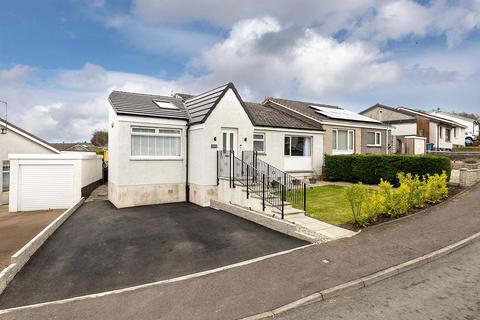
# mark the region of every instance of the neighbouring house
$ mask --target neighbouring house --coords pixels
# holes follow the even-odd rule
[[[408,151],[409,147],[408,140],[421,138],[426,140],[426,144],[430,144],[430,148],[434,150],[450,150],[456,146],[464,146],[465,126],[457,122],[439,117],[420,111],[404,107],[399,107],[395,108],[380,104],[375,105],[359,113],[393,126],[392,134],[395,136],[395,141],[397,152],[402,153],[415,153]]]
[[[109,200],[117,207],[124,207],[171,202],[189,201],[202,206],[209,206],[211,200],[217,200],[219,192],[219,168],[221,161],[226,160],[241,164],[238,168],[234,165],[230,166],[231,174],[237,175],[246,168],[253,151],[258,151],[258,157],[268,164],[263,174],[269,175],[273,171],[282,173],[275,184],[280,184],[289,174],[304,177],[320,174],[323,163],[324,130],[319,124],[299,116],[289,114],[286,110],[272,108],[262,104],[244,102],[231,82],[230,83],[195,96],[178,94],[172,97],[115,91],[110,94],[109,127]],[[264,170],[256,166],[255,171]]]
[[[337,106],[283,99],[270,97],[266,99],[263,103],[267,107],[284,112],[293,117],[298,117],[304,121],[321,128],[324,130],[324,135],[323,152],[327,154],[370,154],[391,153],[392,137],[391,132],[392,128],[379,120],[344,109]]]
[[[58,150],[63,151],[85,152],[95,152],[103,150],[107,149],[105,148],[107,147],[102,147],[96,146],[91,143],[87,142],[83,142],[67,143],[63,142],[61,143],[49,143],[53,146]]]
[[[0,192],[1,190],[0,204],[8,202],[10,187],[10,163],[8,155],[11,154],[60,154],[60,151],[44,140],[15,125],[0,118],[0,127],[2,134],[0,134],[0,159],[2,179],[0,181]]]
[[[453,121],[466,126],[465,132],[475,137],[480,135],[480,118],[476,118],[472,117],[473,118],[463,116],[455,113],[442,111],[440,110],[436,110],[430,113],[430,114],[438,117]]]

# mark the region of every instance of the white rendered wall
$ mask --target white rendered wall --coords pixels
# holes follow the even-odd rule
[[[392,125],[396,128],[392,129],[392,134],[396,136],[411,135],[416,135],[417,133],[417,124],[415,123],[407,123],[403,124],[396,124]]]
[[[255,132],[261,133],[265,133],[265,153],[259,153],[259,158],[283,171],[313,171],[313,175],[320,175],[322,170],[323,162],[324,146],[323,141],[324,137],[323,132],[318,132],[307,130],[301,130],[278,128],[255,127]],[[312,138],[311,157],[289,157],[284,155],[284,139],[286,135],[293,136],[307,136]]]
[[[216,186],[217,180],[217,169],[216,165],[217,161],[217,150],[221,150],[222,144],[221,129],[237,129],[237,155],[240,159],[242,150],[252,150],[253,126],[245,111],[233,91],[229,89],[212,112],[204,124],[193,125],[190,132],[190,142],[189,181],[194,184],[203,185]],[[211,148],[211,144],[216,144],[218,148]],[[246,137],[247,141],[243,141]]]
[[[73,166],[73,202],[69,205],[72,205],[81,198],[81,188],[93,182],[100,180],[102,176],[102,168],[101,157],[93,153],[62,153],[60,154],[9,154],[10,164],[10,182],[9,205],[9,211],[16,212],[22,205],[18,202],[21,197],[19,193],[21,188],[20,183],[21,179],[20,174],[22,166],[47,166],[51,167],[60,166]],[[61,194],[47,195],[50,197],[61,197]],[[45,206],[47,207],[37,208],[39,210],[53,207]],[[54,184],[53,178],[50,182]]]
[[[237,129],[237,155],[240,159],[242,150],[252,150],[253,129],[253,125],[241,104],[232,89],[229,89],[222,98],[204,123],[193,125],[190,130],[189,149],[189,172],[190,194],[190,201],[203,206],[208,206],[211,199],[217,199],[217,150],[221,150],[222,146],[222,139],[221,135],[222,129]]]

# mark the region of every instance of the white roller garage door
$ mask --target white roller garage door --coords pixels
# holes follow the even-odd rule
[[[18,198],[20,211],[67,208],[70,207],[74,201],[74,168],[73,164],[31,164],[27,165],[20,165],[19,172],[19,180],[20,184]]]

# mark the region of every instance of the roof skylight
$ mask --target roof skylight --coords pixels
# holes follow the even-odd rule
[[[157,100],[153,100],[154,103],[160,108],[165,109],[169,109],[178,110],[178,107],[173,104],[172,102],[168,101]]]

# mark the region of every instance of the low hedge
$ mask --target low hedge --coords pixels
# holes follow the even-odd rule
[[[449,179],[451,172],[451,162],[447,157],[436,156],[400,155],[396,154],[392,155],[377,155],[372,154],[368,155],[325,155],[324,179],[334,181],[361,182],[368,184],[378,184],[382,179],[395,185],[399,184],[397,173],[402,172],[422,176],[429,174],[440,174],[445,171]]]

